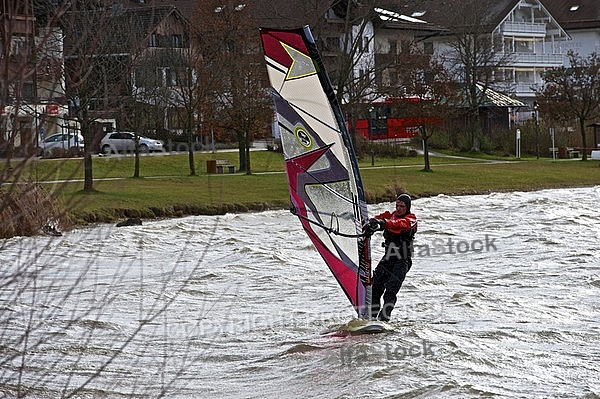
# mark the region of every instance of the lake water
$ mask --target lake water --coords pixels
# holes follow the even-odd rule
[[[108,225],[78,229],[61,237],[14,238],[2,242],[0,254],[0,398],[22,396],[37,398],[77,397],[259,398],[481,398],[600,398],[600,187],[454,197],[440,196],[413,201],[413,210],[421,220],[413,266],[401,290],[391,323],[394,331],[373,335],[349,335],[345,327],[356,315],[295,218],[287,210],[145,222],[143,226],[119,228]],[[374,265],[382,254],[380,232],[373,239]],[[392,208],[392,203],[369,207],[372,213]]]

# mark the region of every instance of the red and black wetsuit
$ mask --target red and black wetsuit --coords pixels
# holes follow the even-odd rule
[[[417,230],[417,217],[411,213],[400,216],[396,213],[387,211],[375,217],[374,219],[385,220],[384,233],[384,240],[385,254],[374,271],[372,287],[372,303],[371,316],[387,322],[396,302],[396,296],[406,276],[412,265],[412,253],[413,247],[412,242]],[[383,308],[380,302],[383,295]]]

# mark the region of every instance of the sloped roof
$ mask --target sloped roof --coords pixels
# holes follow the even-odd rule
[[[314,20],[323,18],[329,6],[329,1],[309,2],[302,0],[253,0],[249,2],[240,0],[240,3],[248,3],[249,8],[254,12],[257,20],[257,24],[267,26],[274,28],[297,28],[308,24],[312,25]],[[184,17],[193,22],[198,4],[203,0],[144,0],[146,4],[151,4],[155,6],[173,6],[180,10]],[[127,5],[139,3],[141,0],[120,0],[126,2]]]
[[[522,107],[526,106],[526,104],[516,99],[510,97],[494,90],[489,88],[485,89],[485,98],[481,105],[483,107]],[[481,84],[477,84],[477,89],[480,94],[484,87]]]
[[[592,28],[600,28],[600,2],[597,0],[541,0],[542,3],[563,28],[567,30],[585,29]]]
[[[374,8],[376,18],[375,23],[377,27],[386,29],[424,31],[443,31],[447,30],[445,27],[434,24],[425,19],[421,19],[421,12],[413,12],[408,15],[404,14],[399,8],[395,7],[383,6],[383,5]]]
[[[378,6],[401,14],[417,18],[438,27],[445,27],[453,29],[460,28],[463,24],[462,17],[464,16],[458,11],[464,8],[466,4],[464,0],[423,0],[419,1],[409,0],[377,0]],[[491,30],[498,26],[513,8],[518,4],[520,0],[480,0],[472,3],[481,10],[485,10],[486,19],[482,21],[484,26]]]
[[[186,20],[181,14],[178,9],[172,6],[152,7],[147,6],[138,8],[114,8],[109,11],[79,11],[64,14],[63,27],[65,34],[65,53],[70,55],[71,45],[78,45],[84,52],[95,53],[109,53],[114,52],[121,53],[126,50],[131,50],[123,44],[133,45],[150,35],[155,28],[164,20],[172,15],[184,21]],[[93,38],[97,29],[105,32],[97,42],[84,44],[77,41],[81,38]],[[95,49],[88,48],[87,44],[99,46]]]

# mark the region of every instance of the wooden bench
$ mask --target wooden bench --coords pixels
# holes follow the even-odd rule
[[[577,148],[571,148],[567,147],[568,158],[579,158],[580,152],[581,151]]]
[[[235,165],[233,165],[227,160],[216,160],[216,173],[218,174],[231,173],[235,173]]]

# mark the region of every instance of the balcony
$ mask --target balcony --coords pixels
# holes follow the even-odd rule
[[[541,87],[542,86],[538,83],[531,82],[527,83],[519,83],[515,84],[514,88],[514,92],[517,96],[521,98],[526,97],[535,97],[535,89],[540,89]]]
[[[546,37],[546,24],[544,23],[513,22],[505,22],[501,28],[501,32],[506,36],[531,37]]]
[[[566,55],[557,53],[545,53],[523,52],[516,52],[514,53],[498,53],[495,58],[495,61],[504,66],[517,67],[528,67],[526,68],[534,67],[545,68],[560,67],[566,64]]]
[[[521,66],[534,67],[558,67],[563,66],[566,60],[564,54],[548,53],[547,54],[541,53],[514,53],[511,57],[511,65],[517,67]]]

